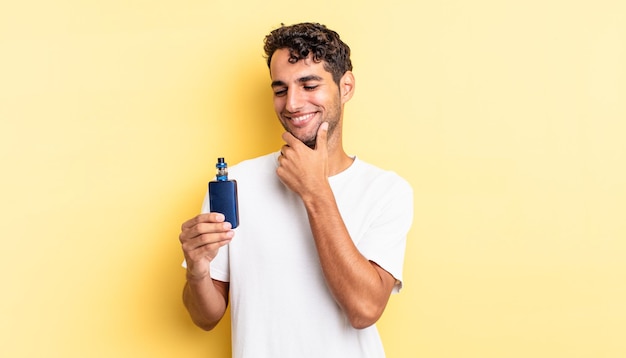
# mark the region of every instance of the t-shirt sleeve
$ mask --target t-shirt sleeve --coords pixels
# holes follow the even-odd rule
[[[395,277],[397,282],[392,291],[396,294],[402,287],[402,276],[407,235],[413,220],[413,191],[409,183],[397,176],[392,185],[385,187],[385,192],[378,195],[378,202],[373,205],[372,209],[375,213],[372,218],[371,224],[357,245],[360,252],[369,260],[374,262]]]

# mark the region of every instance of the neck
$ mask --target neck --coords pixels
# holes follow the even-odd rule
[[[347,154],[343,148],[341,140],[341,136],[334,136],[333,140],[328,141],[328,175],[333,176],[347,169],[353,163],[354,159],[347,155]]]

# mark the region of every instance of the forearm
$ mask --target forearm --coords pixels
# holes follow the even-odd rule
[[[194,323],[201,328],[208,331],[214,328],[223,316],[226,310],[228,299],[228,283],[221,282],[212,280],[208,275],[206,277],[199,279],[188,278],[183,291],[183,301]]]
[[[332,190],[328,187],[309,197],[303,197],[319,256],[323,272],[328,285],[335,299],[355,328],[363,328],[375,323],[382,314],[388,300],[394,280],[392,276],[371,262],[360,253],[354,244],[339,212]]]

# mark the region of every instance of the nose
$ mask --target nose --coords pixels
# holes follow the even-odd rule
[[[303,97],[300,92],[296,89],[290,89],[287,93],[286,98],[285,109],[290,112],[293,113],[298,112],[303,106]]]

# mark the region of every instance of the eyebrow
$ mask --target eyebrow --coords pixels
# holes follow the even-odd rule
[[[312,81],[322,81],[323,79],[322,77],[315,75],[308,75],[310,76],[305,76],[298,79],[297,82],[302,83],[304,83]],[[271,82],[271,87],[275,87],[286,86],[285,82],[279,80]]]

